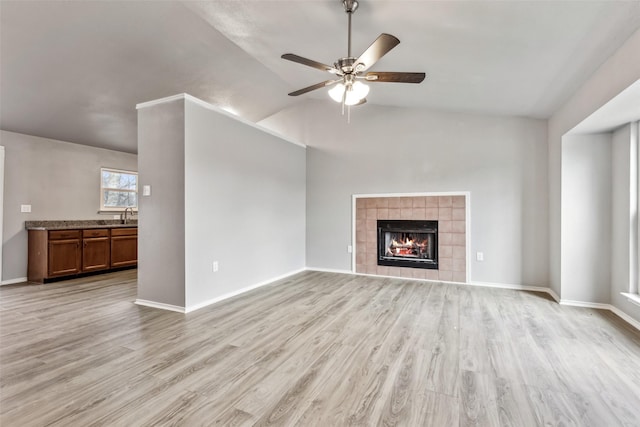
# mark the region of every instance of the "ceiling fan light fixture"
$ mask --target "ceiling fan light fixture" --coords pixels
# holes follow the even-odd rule
[[[370,46],[358,57],[353,56],[351,48],[352,27],[351,25],[352,15],[358,7],[359,0],[341,0],[348,16],[347,37],[347,55],[334,62],[332,66],[290,53],[283,54],[280,58],[333,74],[333,80],[327,80],[295,91],[288,94],[290,96],[298,96],[319,89],[332,86],[328,93],[333,100],[341,104],[343,116],[347,111],[347,122],[349,122],[349,116],[350,108],[345,108],[345,106],[361,105],[367,102],[366,97],[369,92],[369,87],[360,81],[375,82],[420,83],[425,79],[425,73],[409,72],[384,72],[380,71],[367,72],[375,63],[400,43],[399,39],[392,35],[385,33],[380,34]]]
[[[357,81],[347,86],[342,83],[338,83],[328,91],[329,94],[332,99],[337,102],[342,103],[345,90],[347,91],[345,99],[345,105],[349,106],[358,104],[369,94],[369,86]]]
[[[369,91],[369,86],[361,82],[357,81],[352,84],[352,88],[351,92],[358,98],[358,102],[364,98],[368,95]]]

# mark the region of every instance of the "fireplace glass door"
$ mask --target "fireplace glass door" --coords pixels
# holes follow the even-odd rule
[[[437,235],[438,221],[404,220],[378,220],[378,265],[433,269],[438,269],[438,246]]]

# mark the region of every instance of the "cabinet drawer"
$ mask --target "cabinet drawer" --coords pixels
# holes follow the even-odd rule
[[[49,240],[53,240],[74,239],[79,239],[81,234],[80,230],[50,230],[49,233]]]
[[[127,236],[136,235],[139,233],[138,232],[137,228],[113,228],[111,231],[111,236]]]
[[[83,231],[83,238],[105,237],[109,237],[109,230],[107,229],[86,229],[84,230]]]

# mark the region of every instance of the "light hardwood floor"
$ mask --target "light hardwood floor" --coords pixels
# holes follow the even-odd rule
[[[640,334],[610,312],[557,305],[544,294],[517,291],[315,272],[306,272],[187,315],[133,305],[137,271],[128,271],[45,285],[7,286],[0,288],[0,426],[278,425],[325,426],[359,425],[450,426],[482,425],[487,426],[640,426]]]

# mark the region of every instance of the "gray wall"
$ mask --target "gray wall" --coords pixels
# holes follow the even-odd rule
[[[561,246],[561,199],[562,137],[575,126],[593,113],[615,96],[628,87],[640,78],[640,62],[637,54],[640,50],[640,30],[638,30],[608,59],[600,67],[590,78],[548,121],[549,207],[549,236],[550,240],[549,253],[549,260],[551,287],[557,294],[561,295],[561,260],[560,256]]]
[[[222,112],[203,107],[200,102],[180,100],[144,107],[139,110],[139,163],[140,185],[152,185],[151,197],[140,197],[138,299],[192,309],[222,297],[304,268],[305,262],[305,149],[242,122]],[[213,260],[218,262],[220,271],[213,273]]]
[[[138,110],[138,150],[139,186],[151,185],[151,195],[139,197],[138,256],[138,299],[181,307],[185,307],[185,170],[184,153],[185,149],[184,100],[180,99],[172,102],[164,103],[151,107]]]
[[[612,167],[611,142],[611,134],[607,134],[567,135],[563,138],[562,163],[562,181],[563,185],[562,198],[562,283],[561,298],[565,300],[610,303],[611,255],[611,171]]]
[[[352,109],[351,124],[340,113],[338,104],[309,101],[299,107],[280,113],[261,123],[280,132],[296,129],[291,136],[307,144],[307,266],[343,270],[351,270],[351,254],[347,254],[347,245],[351,243],[351,195],[357,193],[471,191],[471,281],[544,286],[548,285],[547,147],[546,122],[541,120],[436,112],[423,109],[396,108],[366,105],[367,114],[360,115],[357,108]],[[485,262],[475,262],[475,251],[484,251]]]
[[[27,233],[24,227],[24,221],[33,220],[111,219],[113,215],[101,215],[97,213],[99,209],[100,167],[110,167],[128,170],[137,170],[137,155],[96,148],[54,140],[4,131],[0,131],[0,145],[5,146],[5,182],[4,203],[3,264],[2,281],[8,281],[27,277]],[[20,213],[20,204],[32,204],[32,213]]]
[[[185,199],[186,221],[186,260],[187,282],[186,305],[190,307],[303,268],[305,263],[305,149],[255,128],[226,115],[187,100],[186,105]],[[214,273],[212,269],[213,260],[219,262],[219,271]]]

